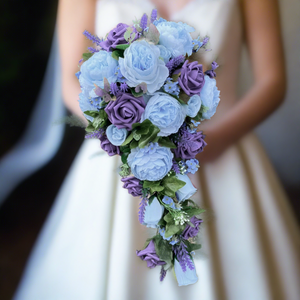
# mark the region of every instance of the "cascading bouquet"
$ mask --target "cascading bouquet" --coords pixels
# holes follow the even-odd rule
[[[157,229],[157,234],[146,241],[145,249],[136,252],[138,257],[147,262],[149,269],[161,265],[160,280],[164,279],[167,270],[174,268],[175,273],[179,286],[194,283],[198,280],[192,255],[202,246],[197,243],[196,239],[202,219],[198,217],[203,211],[189,198],[197,191],[186,174],[197,172],[200,163],[195,158],[206,146],[203,133],[196,130],[201,121],[212,118],[220,99],[215,79],[215,70],[218,66],[214,61],[211,69],[204,72],[201,64],[196,61],[191,62],[187,59],[195,52],[207,49],[208,37],[193,39],[190,34],[195,29],[183,22],[170,22],[157,17],[157,11],[153,10],[150,19],[145,13],[139,21],[134,21],[132,26],[120,23],[103,40],[85,31],[84,34],[95,44],[95,48],[89,47],[89,52],[83,54],[83,58],[80,62],[80,70],[76,75],[79,80],[82,91],[79,96],[80,107],[88,121],[86,138],[100,138],[102,148],[111,156],[118,154],[121,158],[120,174],[123,185],[133,197],[140,196],[139,220],[141,224]]]

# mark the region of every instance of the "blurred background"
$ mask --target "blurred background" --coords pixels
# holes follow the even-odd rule
[[[27,135],[28,129],[35,124],[30,124],[39,97],[47,96],[55,98],[58,103],[58,110],[49,112],[54,119],[66,113],[62,107],[58,82],[55,86],[55,94],[52,87],[42,87],[44,76],[56,76],[59,83],[59,75],[54,67],[58,64],[48,55],[55,53],[57,45],[52,43],[55,32],[57,1],[37,1],[29,0],[24,2],[13,0],[0,2],[1,37],[0,42],[1,59],[0,78],[1,93],[0,112],[0,183],[11,176],[18,178],[17,185],[6,186],[0,185],[2,196],[0,200],[0,299],[10,299],[18,283],[30,251],[66,174],[84,138],[84,130],[79,128],[57,125],[47,128],[40,128],[38,139],[42,145],[38,149],[35,156],[28,156],[27,163],[33,168],[18,166],[24,171],[1,172],[5,160],[9,158],[13,160],[17,150],[33,145],[37,142]],[[299,221],[300,217],[300,118],[300,84],[300,4],[299,0],[294,0],[294,5],[284,6],[282,1],[281,12],[283,36],[288,70],[288,90],[284,104],[267,120],[256,129],[257,133],[267,152],[282,182],[289,197],[291,205]],[[240,92],[245,91],[251,82],[251,71],[246,78],[241,78]],[[242,68],[250,68],[245,50],[242,56]],[[48,136],[54,137],[55,141],[43,140]],[[47,133],[54,131],[53,136]]]

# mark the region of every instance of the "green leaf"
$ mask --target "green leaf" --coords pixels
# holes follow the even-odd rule
[[[124,38],[126,41],[130,41],[131,33],[133,32],[133,28],[130,27],[129,26],[124,34]]]
[[[128,145],[124,146],[120,146],[120,151],[123,153],[130,153],[130,146]]]
[[[166,223],[173,223],[174,225],[175,221],[174,223],[174,219],[170,213],[166,214],[164,217],[164,221],[165,219]]]
[[[88,53],[83,53],[82,55],[83,61],[85,61],[89,59],[89,58],[93,56],[93,53],[87,52]]]
[[[185,208],[184,210],[188,215],[189,217],[196,216],[200,214],[205,212],[205,209],[196,208],[192,208],[188,209]]]
[[[117,60],[119,60],[119,57],[124,57],[124,51],[120,50],[116,49],[118,50],[114,50],[112,53],[112,57]]]
[[[129,44],[118,44],[120,45],[116,45],[115,48],[118,49],[123,50],[123,51],[127,49],[129,46]]]
[[[162,182],[162,186],[164,187],[164,193],[168,196],[173,198],[174,196],[175,198],[175,192],[177,191],[184,186],[185,186],[186,183],[185,182],[180,180],[175,176],[167,176],[169,177],[165,177]]]
[[[92,123],[89,121],[89,123],[87,127],[85,129],[86,132],[90,133],[95,131],[95,129]]]
[[[121,146],[124,146],[130,143],[133,139],[133,130],[130,135],[128,135],[126,139],[122,144]]]
[[[143,183],[143,188],[150,188],[150,190],[151,194],[156,192],[160,192],[160,191],[164,190],[164,186],[163,188],[160,184],[162,182],[158,181],[149,181],[145,180]]]
[[[172,148],[170,149],[175,149],[177,148],[175,144],[167,137],[160,137],[158,141],[159,145],[163,147]]]
[[[158,44],[159,40],[160,34],[156,27],[152,22],[149,26],[149,27],[148,31],[144,34],[147,40],[154,43],[154,44]]]
[[[160,131],[160,129],[156,126],[152,124],[153,125],[149,127],[149,132],[151,132],[151,133],[143,136],[139,141],[139,146],[140,148],[144,148],[147,144],[153,141],[157,136],[157,135]]]
[[[104,119],[99,116],[96,116],[93,120],[92,122],[95,129],[98,129],[104,120]]]
[[[127,160],[129,153],[123,153],[121,156],[121,160],[123,164],[126,164],[127,162]]]
[[[159,234],[159,236],[157,235],[158,236],[154,239],[155,247],[156,254],[157,254],[159,258],[169,264],[173,263],[172,262],[173,256],[172,245],[170,245],[168,241],[163,239]]]
[[[178,225],[172,224],[168,224],[166,225],[165,238],[167,238],[179,232],[184,230],[185,229],[185,225]]]
[[[155,195],[153,195],[149,198],[148,203],[150,206],[153,201],[155,197]]]
[[[98,111],[88,110],[90,111],[86,111],[83,113],[94,118],[95,117],[99,115],[99,111]]]
[[[187,247],[187,251],[189,252],[201,249],[201,244],[194,244],[189,242],[185,240],[184,243],[185,243]]]
[[[134,149],[134,148],[138,147],[138,141],[134,140],[132,140],[130,144],[130,149]]]

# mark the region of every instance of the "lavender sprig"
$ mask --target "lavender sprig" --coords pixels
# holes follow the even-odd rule
[[[96,138],[98,139],[103,135],[104,131],[102,128],[98,130],[91,133],[85,135],[85,138],[88,139]]]
[[[111,83],[110,86],[110,91],[113,95],[117,96],[117,95],[119,91],[119,89],[117,83]]]
[[[147,24],[148,18],[147,14],[144,14],[141,19],[140,23],[140,27],[141,27],[143,31],[147,28]]]
[[[209,76],[211,78],[217,77],[216,76],[215,68],[216,70],[219,66],[215,61],[210,65],[212,65],[212,69],[206,71],[205,74]]]
[[[153,23],[157,18],[157,9],[153,9],[151,15],[151,23]]]
[[[172,169],[176,174],[180,174],[180,169],[176,161],[174,159],[173,162]]]
[[[210,38],[206,36],[206,38],[205,36],[202,42],[203,42],[203,43],[201,47],[205,47],[209,41]]]
[[[181,242],[180,245],[175,245],[173,248],[173,250],[180,265],[184,273],[185,271],[186,273],[186,267],[187,265],[190,270],[194,270],[195,268],[189,253],[186,248],[188,248],[187,247],[184,242]]]
[[[166,65],[166,66],[169,70],[170,75],[179,65],[183,63],[185,59],[184,56],[177,56],[179,57],[172,58]]]
[[[97,45],[100,46],[101,40],[99,37],[93,35],[89,32],[88,32],[86,29],[83,33],[87,38]]]
[[[141,197],[142,200],[141,201],[139,206],[139,210],[138,215],[140,224],[143,224],[144,222],[145,210],[147,203],[147,198]]]
[[[97,49],[92,47],[88,47],[88,50],[92,53],[99,52],[99,50],[97,50]]]
[[[164,279],[167,273],[168,272],[164,269],[163,265],[161,268],[160,275],[160,281],[162,282]]]

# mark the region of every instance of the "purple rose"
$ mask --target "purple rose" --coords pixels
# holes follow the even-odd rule
[[[187,225],[185,229],[182,233],[182,237],[186,240],[193,237],[197,236],[197,233],[198,235],[200,224],[204,221],[201,219],[199,219],[194,216],[190,219],[190,222],[196,227],[189,226],[191,225]]]
[[[140,181],[140,180],[135,177],[131,176],[133,177],[129,177],[123,178],[120,180],[124,183],[123,188],[128,189],[128,193],[135,197],[143,195],[142,194],[142,185]]]
[[[163,265],[167,264],[165,262],[160,260],[156,253],[155,248],[154,242],[152,239],[149,244],[145,249],[140,251],[136,251],[137,256],[139,256],[142,260],[147,261],[147,267],[152,268],[156,267],[158,265]]]
[[[117,146],[112,145],[105,134],[104,134],[99,138],[101,143],[101,148],[108,153],[109,156],[113,156],[117,154],[120,155],[120,148]]]
[[[202,66],[195,61],[190,63],[186,60],[181,69],[181,74],[178,79],[178,82],[180,86],[187,95],[191,96],[197,94],[199,94],[205,82],[204,77]]]
[[[182,134],[180,139],[177,143],[177,147],[174,151],[175,157],[179,158],[188,159],[194,159],[197,154],[202,152],[207,144],[204,140],[205,137],[202,132],[193,132],[195,133],[190,132],[186,129],[182,129],[180,134]]]
[[[128,130],[132,130],[132,124],[139,122],[144,111],[146,106],[143,97],[135,97],[128,93],[124,93],[119,95],[115,101],[110,101],[108,105],[106,106],[105,110],[111,123],[115,125],[118,129],[125,128]]]
[[[113,51],[114,48],[116,48],[116,45],[121,44],[127,44],[127,42],[124,38],[124,34],[129,26],[123,23],[119,23],[117,26],[117,27],[110,31],[108,35],[106,40],[100,43],[101,46],[104,50],[109,51]]]

